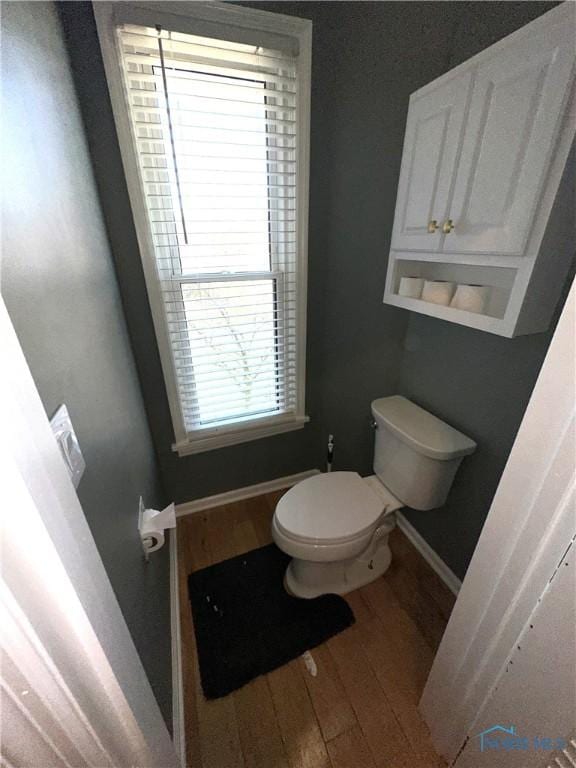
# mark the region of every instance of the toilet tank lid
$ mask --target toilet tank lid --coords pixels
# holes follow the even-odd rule
[[[378,399],[372,402],[372,412],[377,422],[382,423],[401,440],[423,455],[439,460],[448,460],[473,453],[477,446],[475,442],[460,432],[430,413],[404,397],[397,395]]]

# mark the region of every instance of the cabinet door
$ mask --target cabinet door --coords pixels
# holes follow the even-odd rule
[[[472,252],[522,256],[525,250],[569,94],[574,65],[572,24],[558,24],[525,37],[502,48],[490,59],[478,66],[449,215],[455,228],[443,241],[442,251],[456,253]]]
[[[408,115],[395,215],[392,243],[393,249],[437,251],[442,241],[440,228],[431,234],[428,230],[429,221],[436,220],[440,227],[448,212],[448,201],[459,148],[471,81],[471,72],[466,72],[429,89],[411,99]]]

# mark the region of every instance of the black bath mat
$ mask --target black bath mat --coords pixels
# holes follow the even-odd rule
[[[272,544],[198,571],[189,576],[188,585],[194,620],[202,687],[207,699],[219,698],[239,688],[254,678],[281,666],[331,637],[354,623],[354,615],[344,599],[336,595],[326,595],[310,600],[294,598],[286,593],[283,586],[283,577],[290,558]]]

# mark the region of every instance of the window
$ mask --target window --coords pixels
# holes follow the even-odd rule
[[[95,7],[103,52],[175,430],[177,452],[192,453],[299,428],[305,423],[304,385],[310,22],[236,7],[191,5],[185,16],[168,15],[121,3]]]

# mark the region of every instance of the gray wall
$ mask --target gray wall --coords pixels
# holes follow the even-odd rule
[[[114,125],[93,15],[90,2],[59,3],[61,20],[68,39],[68,46],[104,214],[117,267],[127,320],[146,404],[151,430],[161,466],[164,482],[171,499],[180,502],[307,469],[316,465],[320,440],[320,426],[317,420],[304,430],[235,447],[184,458],[177,457],[171,449],[174,437],[146,291],[139,253]],[[311,359],[308,383],[308,398],[312,411],[317,397],[317,361]],[[311,344],[315,334],[311,327]]]
[[[367,475],[371,470],[373,447],[366,420],[370,399],[393,392],[404,394],[476,439],[480,449],[463,464],[445,507],[432,513],[405,512],[408,518],[450,567],[462,578],[467,568],[551,338],[556,317],[548,333],[510,340],[412,313],[392,311],[379,303],[384,283],[409,93],[552,8],[556,3],[475,2],[447,3],[376,3],[257,3],[253,6],[313,18],[314,34],[312,178],[317,177],[311,196],[311,225],[321,247],[311,246],[312,267],[320,272],[308,296],[312,313],[323,314],[318,341],[310,351],[321,358],[318,416],[325,429],[333,429],[339,439],[335,468],[353,468]],[[321,203],[322,217],[317,216],[316,204]]]
[[[367,473],[371,469],[372,435],[368,427],[370,399],[395,392],[407,315],[381,302],[409,92],[445,71],[452,27],[445,23],[452,13],[447,4],[383,3],[280,3],[254,3],[256,7],[314,19],[314,52],[313,56],[307,382],[307,410],[312,422],[301,431],[181,459],[170,450],[173,435],[122,169],[91,8],[83,3],[61,3],[60,12],[65,29],[110,240],[117,263],[128,322],[151,425],[166,487],[175,501],[184,501],[323,465],[328,432],[334,432],[337,442],[336,467],[353,467]],[[417,49],[419,56],[405,55]]]
[[[171,717],[171,679],[168,547],[144,564],[137,529],[138,498],[141,493],[150,505],[163,504],[163,494],[106,235],[58,18],[53,3],[2,3],[3,102],[3,174],[1,290],[49,417],[62,402],[67,403],[88,467],[77,492],[111,582],[168,725]]]
[[[372,435],[368,427],[370,399],[397,392],[405,393],[474,436],[482,447],[464,466],[446,509],[427,517],[408,512],[412,521],[459,575],[464,573],[549,341],[549,334],[509,341],[392,308],[381,304],[409,93],[552,7],[554,3],[340,2],[257,2],[244,4],[314,20],[312,100],[307,409],[312,421],[303,431],[181,459],[169,450],[173,435],[160,368],[91,9],[83,3],[64,3],[61,7],[80,100],[109,235],[117,265],[127,317],[153,435],[167,492],[179,502],[323,465],[327,432],[336,434],[336,467],[371,473]],[[506,374],[507,361],[513,361],[514,372]]]
[[[399,385],[400,392],[473,438],[479,444],[476,453],[465,459],[457,475],[445,506],[431,513],[405,511],[406,516],[443,560],[462,578],[466,571],[551,339],[552,331],[511,340],[414,314],[409,323]]]
[[[432,515],[414,511],[406,512],[406,516],[457,575],[464,577],[544,358],[573,273],[573,269],[548,332],[514,339],[506,339],[410,312],[398,387],[399,391],[477,440],[478,450],[474,455],[465,459],[445,506]],[[541,3],[494,3],[469,3],[455,28],[451,44],[449,66],[453,67],[534,18],[554,5]]]

